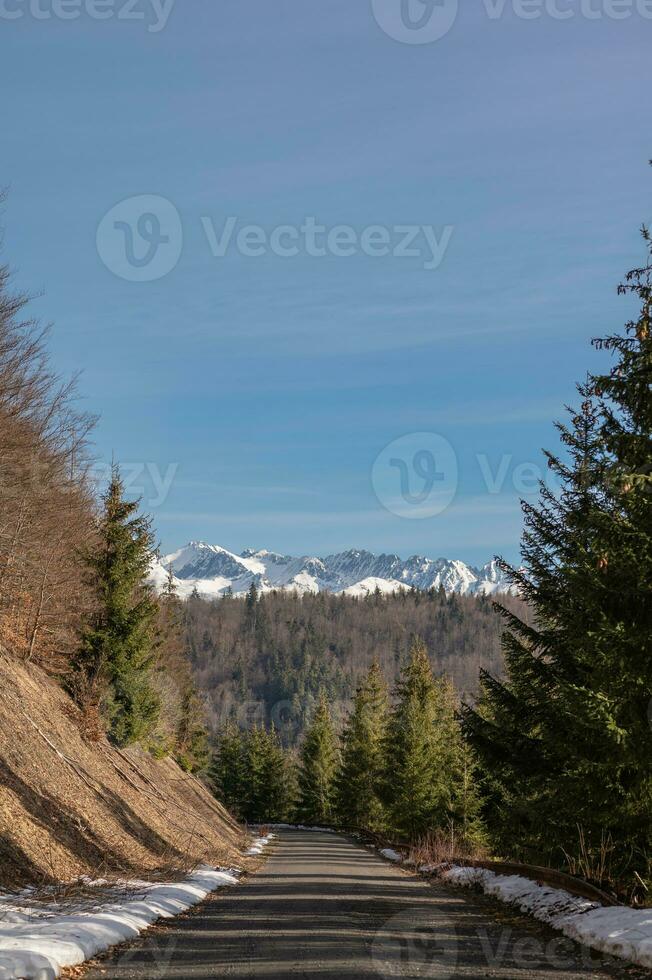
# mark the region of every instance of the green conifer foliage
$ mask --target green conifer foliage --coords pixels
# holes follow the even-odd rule
[[[436,722],[438,708],[434,680],[426,649],[422,641],[417,638],[413,644],[409,661],[404,670],[396,692],[396,701],[390,717],[385,738],[385,770],[383,784],[383,798],[386,804],[390,828],[411,839],[427,833],[436,823],[436,815],[442,804],[439,750],[437,742]]]
[[[156,657],[154,646],[158,605],[147,580],[154,542],[150,520],[138,514],[138,504],[124,500],[124,490],[118,469],[114,467],[109,487],[104,497],[103,511],[98,528],[99,546],[85,556],[96,598],[96,613],[83,630],[80,647],[75,663],[76,672],[84,678],[83,689],[101,691],[112,737],[121,747],[138,741],[145,743],[155,729],[160,707],[159,699],[152,686],[151,676]]]
[[[438,828],[446,828],[469,844],[486,844],[487,837],[481,814],[483,799],[480,791],[476,760],[471,748],[464,739],[458,717],[458,697],[453,684],[448,678],[435,680],[438,706],[435,724],[438,749],[438,776],[440,799],[435,818]]]
[[[210,773],[217,795],[236,816],[250,823],[283,822],[291,818],[296,795],[296,782],[293,760],[282,748],[277,734],[273,728],[269,731],[257,726],[246,732],[241,732],[234,726],[228,726],[218,738]]]
[[[245,819],[245,814],[247,785],[245,771],[245,749],[243,733],[234,725],[228,725],[218,736],[209,772],[217,796],[238,819]]]
[[[339,762],[337,742],[333,728],[329,706],[326,698],[322,695],[318,703],[313,720],[306,734],[302,748],[299,775],[299,795],[298,808],[300,819],[310,824],[331,824],[335,817],[335,778]]]
[[[616,356],[610,373],[590,377],[579,389],[582,402],[568,426],[558,426],[567,453],[565,460],[549,454],[549,462],[562,487],[557,495],[542,486],[538,507],[525,506],[524,572],[512,575],[534,613],[534,626],[505,611],[507,679],[503,684],[485,673],[480,704],[464,711],[465,731],[481,757],[489,803],[487,814],[496,835],[513,852],[575,866],[580,858],[599,875],[599,853],[610,852],[610,877],[632,881],[649,879],[652,832],[651,733],[648,712],[652,688],[652,427],[650,311],[651,240],[644,229],[648,262],[628,275],[620,291],[636,296],[641,314],[620,334],[595,343]]]
[[[208,733],[205,723],[205,707],[204,700],[195,688],[190,676],[182,686],[180,705],[180,715],[176,733],[174,755],[177,762],[187,772],[197,773],[205,770],[211,758]]]
[[[384,825],[383,807],[378,793],[382,776],[384,740],[387,726],[388,700],[387,688],[378,663],[374,662],[363,683],[357,689],[352,708],[342,738],[341,764],[336,781],[337,812],[340,823],[346,826],[377,830]]]
[[[384,742],[385,766],[382,795],[387,808],[387,819],[389,830],[413,841],[435,831],[450,831],[475,843],[484,842],[485,834],[480,815],[481,801],[477,783],[474,757],[464,742],[457,716],[457,697],[452,683],[446,678],[434,678],[425,645],[418,637],[413,644],[409,660],[399,683]]]
[[[293,804],[293,780],[291,763],[281,747],[278,737],[274,729],[267,731],[262,727],[251,729],[246,737],[244,759],[246,789],[244,810],[246,819],[250,822],[282,822],[288,820]]]

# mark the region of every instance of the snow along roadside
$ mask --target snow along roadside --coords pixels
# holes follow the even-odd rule
[[[65,967],[76,966],[112,946],[132,939],[160,918],[171,918],[200,902],[216,889],[237,883],[241,872],[237,869],[224,869],[202,866],[182,882],[158,884],[135,882],[123,883],[119,901],[74,903],[30,901],[30,888],[19,895],[0,896],[0,980],[54,980]],[[253,842],[248,854],[260,854],[274,836],[268,835]],[[124,896],[125,891],[132,891],[132,897]]]
[[[518,875],[499,875],[489,870],[473,867],[453,866],[440,872],[440,876],[445,882],[464,887],[480,887],[484,892],[516,907],[580,943],[607,954],[623,958],[645,967],[652,967],[652,909],[639,910],[623,906],[606,907],[592,901],[572,895],[567,891],[542,885]],[[437,868],[423,866],[419,870],[423,872],[441,871]]]
[[[269,826],[274,830],[289,830],[306,831],[332,834],[336,834],[339,832],[331,827],[309,826],[301,824],[281,823],[273,823],[264,826]]]
[[[417,870],[424,874],[434,874],[447,883],[463,887],[480,887],[484,893],[515,906],[581,944],[645,967],[652,967],[652,909],[635,909],[625,906],[606,907],[590,900],[575,896],[564,890],[550,887],[517,875],[499,875],[487,869],[444,864],[440,865],[422,865]],[[380,849],[380,854],[391,862],[412,865],[402,855],[390,848]]]

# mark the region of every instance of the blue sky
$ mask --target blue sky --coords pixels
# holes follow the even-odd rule
[[[294,553],[328,553],[348,546],[483,561],[497,552],[516,559],[521,525],[518,497],[529,493],[543,447],[556,445],[552,421],[574,394],[574,382],[600,360],[589,348],[590,337],[619,328],[632,310],[614,292],[621,275],[642,256],[636,228],[651,217],[648,91],[651,24],[632,1],[627,19],[616,20],[594,0],[589,20],[574,0],[557,0],[573,17],[522,19],[509,1],[499,17],[489,17],[485,3],[465,4],[447,35],[430,43],[404,44],[378,25],[370,0],[175,1],[161,30],[149,0],[131,8],[146,19],[117,19],[125,0],[107,0],[111,18],[96,20],[86,0],[78,0],[75,19],[61,20],[48,0],[3,0],[2,9],[22,14],[2,24],[0,70],[4,101],[0,182],[8,186],[4,254],[16,271],[16,283],[36,294],[31,311],[54,324],[54,362],[64,374],[82,369],[80,388],[88,409],[102,413],[96,436],[100,458],[124,461],[132,488],[141,487],[165,551],[197,537],[239,551],[250,545]],[[399,226],[451,229],[440,267],[427,270],[427,250],[416,256],[308,254],[301,240],[295,256],[241,254],[234,242],[223,256],[213,256],[205,227],[219,235],[228,216],[270,233],[281,224],[297,230],[310,216],[328,229],[343,225],[359,236],[378,225],[394,247]],[[120,202],[145,195],[166,199],[181,222],[169,247],[179,252],[169,273],[147,282],[124,277],[114,255],[127,238],[105,215]],[[450,444],[457,460],[456,478],[434,454],[419,470],[433,433]],[[427,493],[443,487],[456,490],[449,506],[428,508]],[[407,468],[410,502],[396,506],[401,458]],[[385,474],[374,475],[374,462],[384,450]],[[399,0],[375,0],[391,16]]]

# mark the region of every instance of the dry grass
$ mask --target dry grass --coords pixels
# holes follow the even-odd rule
[[[435,866],[454,863],[461,860],[479,861],[488,859],[488,850],[469,840],[459,833],[454,825],[450,825],[447,829],[434,831],[426,835],[410,847],[408,861],[416,867],[426,866]]]
[[[599,846],[591,848],[587,841],[583,826],[577,825],[578,839],[578,845],[575,855],[564,850],[565,863],[570,875],[584,880],[600,888],[605,888],[611,891],[617,891],[619,886],[618,877],[614,869],[613,862],[616,849],[611,836],[603,831]],[[644,888],[645,883],[641,882]]]
[[[181,770],[171,759],[155,760],[139,749],[117,750],[103,738],[94,743],[82,738],[69,697],[37,667],[0,655],[0,887],[13,888],[28,884],[44,889],[59,883],[77,881],[82,876],[108,879],[170,880],[202,862],[225,865],[241,862],[242,830],[199,780]]]

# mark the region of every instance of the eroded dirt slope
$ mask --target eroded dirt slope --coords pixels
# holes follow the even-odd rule
[[[139,749],[117,750],[105,740],[95,744],[84,741],[74,720],[74,708],[68,696],[37,667],[19,662],[0,651],[0,887],[13,887],[30,882],[47,884],[83,875],[100,876],[151,874],[204,862],[225,865],[235,861],[243,832],[198,779],[185,773],[171,759],[156,761]]]

